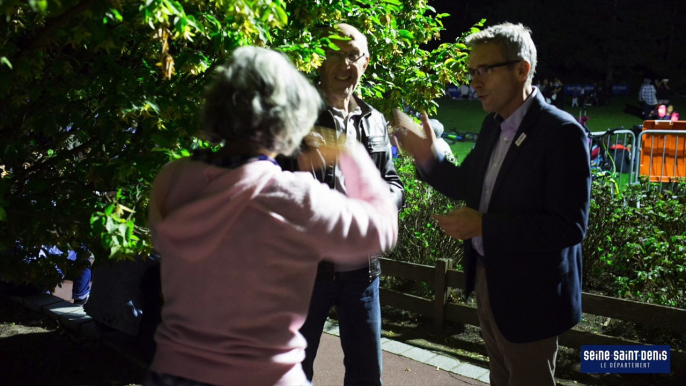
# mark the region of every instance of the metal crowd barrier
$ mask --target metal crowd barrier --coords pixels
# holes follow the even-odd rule
[[[647,182],[659,185],[660,190],[667,185],[676,183],[680,179],[686,179],[686,130],[649,130],[642,131],[639,135],[638,147],[635,149],[634,156],[639,157],[635,163],[632,175],[631,183],[639,183],[640,177],[645,176]]]
[[[599,140],[597,144],[599,147],[599,154],[591,159],[592,168],[600,170],[629,175],[628,181],[634,181],[637,171],[635,167],[636,161],[635,153],[637,146],[634,131],[623,129],[598,132],[590,132],[590,138]],[[593,147],[591,151],[593,155]],[[594,143],[592,140],[592,147]]]

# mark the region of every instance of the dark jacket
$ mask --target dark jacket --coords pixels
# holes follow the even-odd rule
[[[483,229],[484,262],[494,320],[504,337],[514,343],[526,343],[557,336],[581,321],[582,245],[587,229],[591,182],[588,144],[585,132],[571,115],[546,103],[539,91],[526,115],[504,160],[494,186],[487,213],[483,214]],[[501,130],[492,113],[486,117],[475,146],[459,168],[446,161],[439,163],[423,174],[427,182],[451,198],[465,200],[468,207],[478,210],[487,166]],[[476,258],[470,239],[465,244],[465,256],[466,290],[468,294],[474,289]],[[517,147],[517,141],[523,134],[524,138]]]
[[[399,211],[404,203],[404,189],[393,162],[391,146],[388,132],[387,123],[383,115],[377,110],[365,103],[355,95],[354,99],[362,111],[358,133],[358,139],[365,147],[384,180],[388,183]],[[309,171],[320,181],[328,184],[331,188],[335,188],[335,165],[330,165],[325,168],[317,168],[313,166]],[[332,114],[329,109],[325,109],[318,118],[315,126],[331,128],[341,132],[343,128],[337,128]],[[332,263],[323,261],[319,266],[317,279],[333,279],[335,268]],[[297,159],[292,157],[278,157],[278,162],[284,170],[298,171]],[[380,264],[377,256],[371,256],[369,265],[370,279],[380,275]]]

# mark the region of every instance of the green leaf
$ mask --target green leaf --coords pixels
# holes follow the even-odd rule
[[[121,248],[119,245],[113,245],[110,250],[110,253],[109,258],[112,258],[116,256],[119,252]]]
[[[13,69],[13,67],[11,63],[7,57],[3,56],[1,57],[0,58],[0,63],[5,65],[9,67],[11,69]]]
[[[154,110],[156,114],[160,115],[160,110],[157,104],[157,103],[154,102],[146,99],[145,104]]]
[[[126,222],[121,224],[119,224],[118,229],[117,228],[119,234],[124,237],[126,236],[128,229]]]
[[[282,7],[278,6],[275,7],[277,17],[279,21],[282,25],[286,25],[288,22],[288,16],[286,12]]]
[[[349,37],[346,37],[335,34],[331,35],[330,34],[327,38],[331,40],[346,41],[348,41],[353,40]]]
[[[106,221],[105,229],[106,229],[108,233],[112,233],[117,229],[118,225],[111,217],[108,217]]]
[[[398,32],[400,37],[406,39],[414,39],[414,36],[410,31],[406,30],[399,30]]]
[[[29,0],[29,5],[34,9],[38,9],[41,13],[45,13],[47,9],[47,0]]]
[[[395,5],[397,6],[401,6],[403,4],[398,0],[382,0],[382,2]]]
[[[122,16],[117,9],[113,8],[112,7],[109,11],[114,19],[119,22],[121,22],[123,21],[123,17]]]
[[[0,221],[6,221],[7,219],[7,215],[5,209],[0,207]]]
[[[180,15],[185,15],[185,13],[183,7],[178,1],[170,0],[163,0],[166,6],[166,8],[173,12],[173,14]]]

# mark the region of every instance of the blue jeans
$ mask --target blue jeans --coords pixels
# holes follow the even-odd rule
[[[90,291],[90,285],[92,274],[91,268],[87,267],[80,271],[77,276],[73,278],[72,297],[73,299],[78,300],[84,299],[89,297]]]
[[[311,300],[308,316],[300,331],[307,341],[308,345],[305,351],[306,357],[302,364],[303,369],[310,382],[313,377],[313,365],[317,352],[326,319],[331,306],[336,306],[339,321],[340,339],[344,355],[345,376],[343,385],[381,385],[382,359],[380,336],[381,332],[381,317],[379,297],[379,277],[375,278],[370,282],[368,267],[348,272],[336,272],[334,281],[316,280]]]
[[[67,279],[73,280],[72,294],[72,298],[76,300],[84,299],[89,297],[92,272],[90,267],[84,267],[81,271],[74,273],[72,272]],[[47,251],[48,254],[57,255],[61,255],[63,252],[55,246],[44,247]],[[67,259],[73,261],[77,259],[76,251],[70,249],[67,253]],[[57,267],[57,269],[64,279],[64,273]],[[83,251],[86,251],[85,247],[82,247]]]

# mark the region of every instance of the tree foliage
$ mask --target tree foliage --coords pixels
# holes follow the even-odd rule
[[[50,287],[61,280],[53,266],[63,264],[63,257],[37,258],[40,247],[54,244],[64,251],[84,245],[97,257],[124,259],[152,250],[145,226],[149,184],[163,164],[205,144],[196,137],[199,127],[196,113],[214,68],[223,63],[235,47],[246,45],[271,47],[288,55],[299,69],[315,78],[328,41],[319,37],[323,27],[339,22],[352,23],[368,36],[372,59],[359,92],[373,105],[386,112],[404,103],[432,111],[446,83],[463,81],[466,53],[461,39],[429,51],[422,45],[440,37],[442,17],[424,0],[109,0],[103,1],[89,0],[5,0],[0,2],[2,43],[0,50],[0,252],[0,274],[4,280],[38,283]]]

